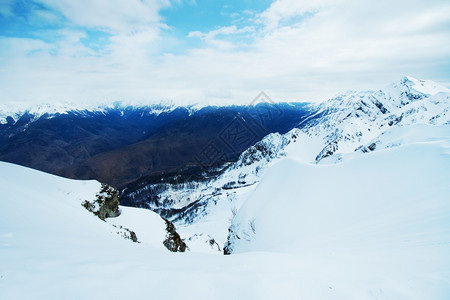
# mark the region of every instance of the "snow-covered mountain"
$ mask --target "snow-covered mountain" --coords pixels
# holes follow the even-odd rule
[[[261,291],[254,279],[254,272],[242,267],[244,260],[257,268],[260,275],[268,272],[258,267],[260,258],[227,259],[223,256],[213,255],[177,255],[168,251],[163,244],[166,234],[166,223],[156,214],[149,210],[121,207],[121,216],[103,221],[89,212],[81,205],[85,200],[94,201],[101,184],[94,181],[81,181],[69,180],[19,166],[1,162],[0,167],[0,300],[25,299],[146,299],[150,298],[163,299],[205,299],[212,298],[223,299],[244,297],[249,298],[257,297]],[[125,227],[137,233],[139,244],[123,238],[126,233]]]
[[[144,179],[122,191],[122,199],[141,201],[139,206],[149,208],[173,221],[189,249],[189,254],[172,254],[163,246],[169,224],[148,209],[121,207],[122,215],[101,221],[81,205],[84,200],[92,201],[100,188],[99,182],[69,180],[5,163],[0,163],[0,299],[51,299],[148,298],[149,293],[156,298],[281,299],[445,299],[449,296],[450,244],[450,93],[447,89],[431,82],[405,77],[380,92],[350,92],[318,105],[310,116],[296,128],[284,134],[272,133],[243,152],[236,161],[218,168],[206,169],[200,175],[183,172],[164,177],[162,182],[146,184]],[[131,230],[135,232],[140,243],[125,239]]]
[[[271,134],[242,153],[237,162],[227,165],[224,169],[212,174],[205,174],[201,179],[195,178],[187,180],[183,177],[179,182],[175,181],[146,185],[144,180],[137,188],[124,191],[123,198],[127,204],[148,208],[157,212],[177,224],[183,237],[188,240],[193,238],[197,241],[202,234],[204,246],[212,237],[221,246],[225,245],[230,222],[241,206],[254,192],[265,172],[281,159],[288,158],[307,163],[321,165],[342,162],[344,158],[390,147],[405,145],[411,143],[426,142],[427,136],[414,126],[426,125],[437,130],[441,126],[440,133],[450,126],[450,94],[448,89],[430,81],[417,80],[407,76],[379,91],[359,92],[349,92],[317,105],[315,114],[304,120],[300,126],[283,135],[276,133]]]
[[[390,129],[379,138],[387,148],[369,153],[360,152],[344,154],[340,163],[312,164],[292,158],[284,158],[268,169],[256,189],[244,202],[232,222],[226,252],[263,251],[270,249],[277,249],[281,251],[295,251],[299,249],[318,249],[338,251],[337,247],[351,248],[368,247],[372,249],[386,248],[417,250],[423,251],[422,246],[442,245],[442,252],[448,251],[450,236],[449,224],[450,210],[450,130],[449,125],[437,126],[418,124],[407,127],[396,127]]]
[[[114,103],[109,105],[95,106],[50,105],[34,106],[22,109],[14,105],[2,107],[0,104],[0,160],[25,166],[68,178],[85,180],[94,179],[121,188],[145,176],[159,176],[178,172],[182,169],[190,169],[190,173],[199,172],[209,167],[236,161],[242,151],[272,132],[287,132],[312,113],[306,104],[265,103],[249,106],[209,107],[182,107],[158,105],[144,106],[129,106],[119,103]],[[240,134],[239,139],[235,137],[235,130]],[[269,118],[262,118],[264,112]]]
[[[391,128],[398,126],[407,126],[417,124],[444,125],[450,124],[450,90],[431,81],[419,80],[406,76],[400,80],[379,91],[357,92],[349,92],[333,98],[318,105],[316,114],[307,119],[301,124],[303,128],[296,128],[284,135],[283,139],[275,139],[281,142],[271,147],[279,155],[285,155],[299,159],[306,162],[317,163],[329,156],[339,159],[342,154],[353,152],[357,150],[368,151],[375,149],[376,145],[366,145]]]
[[[317,162],[331,155],[351,152],[367,143],[378,136],[392,126],[403,126],[415,124],[426,124],[439,125],[450,122],[449,107],[449,94],[450,90],[430,81],[417,80],[407,76],[383,89],[375,92],[351,92],[338,96],[323,103],[319,107],[319,113],[324,115],[320,118],[317,118],[307,124],[305,129],[296,131],[301,141],[306,140],[309,147],[291,147],[293,155],[310,162],[315,161]]]
[[[391,147],[366,153],[360,152],[345,154],[339,163],[313,164],[291,158],[284,158],[268,169],[253,193],[245,200],[232,221],[225,251],[234,255],[246,253],[283,253],[287,255],[301,255],[307,262],[303,268],[314,273],[315,268],[321,269],[325,265],[333,266],[329,274],[333,279],[330,289],[342,292],[349,283],[362,290],[335,297],[339,299],[355,298],[360,299],[446,299],[450,293],[449,285],[450,247],[450,125],[440,126],[417,124],[409,126],[396,126],[385,132],[379,140]],[[375,283],[376,288],[361,288],[366,284],[371,285]],[[353,281],[348,279],[354,276],[361,276]]]
[[[96,181],[82,181],[66,179],[27,168],[7,163],[0,162],[0,173],[1,225],[3,244],[4,249],[14,251],[13,247],[20,247],[24,244],[34,243],[43,245],[48,243],[48,247],[59,246],[53,243],[60,238],[65,239],[65,236],[70,236],[74,241],[67,243],[75,247],[78,241],[84,237],[86,241],[95,240],[100,236],[112,241],[120,241],[124,238],[129,241],[129,230],[136,230],[139,242],[160,249],[164,249],[163,242],[165,238],[165,223],[161,217],[151,211],[125,207],[120,206],[120,216],[108,220],[104,222],[84,208],[84,202],[96,203],[101,190],[101,184]],[[141,229],[149,226],[155,230],[150,234]]]
[[[132,108],[141,110],[141,114],[157,115],[170,112],[177,108],[175,105],[162,103],[149,105],[141,104],[132,104],[124,102],[104,103],[94,103],[84,102],[76,103],[54,102],[35,105],[31,103],[4,103],[0,104],[0,124],[9,124],[14,123],[21,119],[25,115],[29,115],[30,119],[29,122],[34,122],[42,118],[49,119],[62,115],[75,114],[88,117],[89,115],[96,114],[106,114],[114,109],[120,111],[124,114]],[[193,112],[201,108],[196,106],[188,106],[187,109]]]
[[[445,299],[449,296],[450,244],[450,96],[447,90],[432,83],[406,77],[382,91],[344,94],[319,105],[315,114],[286,134],[272,133],[243,152],[237,161],[216,169],[207,169],[201,176],[180,172],[179,176],[164,177],[165,182],[147,185],[142,180],[131,193],[121,192],[129,197],[152,195],[151,201],[140,203],[170,218],[189,248],[189,254],[171,253],[163,246],[169,225],[151,210],[121,206],[121,216],[102,221],[83,207],[84,200],[94,201],[101,185],[94,181],[75,181],[0,162],[0,299],[84,299],[117,298],[147,299],[150,293],[153,298],[221,299]],[[133,243],[128,237],[130,230],[136,233],[139,243]]]
[[[306,219],[303,212],[315,217],[321,214],[319,206],[328,214],[341,214],[348,221],[361,217],[361,208],[370,213],[380,200],[399,205],[413,206],[420,210],[436,205],[437,209],[433,214],[447,205],[449,182],[448,160],[450,136],[450,94],[448,89],[431,82],[405,77],[382,91],[359,93],[351,92],[322,103],[318,112],[322,117],[315,119],[302,129],[294,129],[282,138],[272,147],[282,159],[278,167],[270,168],[267,177],[246,200],[232,222],[225,251],[231,252],[256,238],[254,231],[257,216],[262,210],[271,215],[276,207],[288,209],[276,214],[283,225],[300,215],[300,219]],[[281,237],[287,239],[291,231],[284,235],[273,228],[279,238],[271,241],[281,247]],[[374,214],[374,222],[383,228],[383,218],[378,214]],[[431,200],[424,195],[435,193],[437,186],[443,192]],[[391,219],[407,217],[405,211],[399,211]],[[318,203],[310,203],[317,211],[311,214],[312,209],[306,205],[315,198]],[[357,207],[358,212],[348,216],[344,212]],[[320,226],[309,219],[308,228]],[[324,234],[332,232],[331,227],[326,227]],[[266,224],[277,227],[276,223],[262,221]],[[422,195],[407,203],[413,195]],[[429,230],[442,230],[439,225]],[[437,237],[447,241],[448,235]],[[435,219],[445,220],[446,214]],[[361,239],[347,237],[349,241]],[[288,211],[296,214],[290,217]],[[431,220],[430,226],[437,225]],[[368,152],[376,152],[371,157]],[[404,233],[411,234],[408,228]],[[277,191],[271,193],[267,189]],[[414,210],[411,214],[419,214]]]
[[[76,179],[95,179],[129,191],[136,185],[140,185],[141,177],[148,183],[150,177],[158,182],[173,174],[178,175],[182,169],[189,176],[205,177],[202,173],[212,166],[213,171],[224,163],[236,161],[242,151],[272,132],[285,133],[296,126],[317,109],[304,103],[290,104],[261,103],[252,106],[206,107],[197,106],[179,107],[172,105],[131,105],[119,102],[107,104],[78,104],[56,103],[33,106],[13,104],[0,104],[0,160],[26,166],[61,176]],[[151,199],[146,196],[146,206],[150,207]],[[123,200],[129,205],[138,206],[130,201]],[[180,186],[185,194],[186,187]],[[141,193],[137,190],[131,193]]]
[[[365,153],[361,151],[345,154],[339,164],[307,163],[291,158],[282,158],[268,165],[257,185],[229,190],[229,198],[210,207],[205,217],[187,226],[180,226],[185,237],[189,231],[194,234],[187,240],[191,253],[169,253],[162,244],[165,233],[163,220],[155,213],[144,209],[121,207],[121,216],[102,221],[80,205],[86,200],[93,201],[101,185],[97,182],[75,181],[0,162],[0,299],[83,299],[120,298],[145,299],[149,297],[175,299],[242,299],[446,299],[449,294],[450,208],[450,132],[448,126],[417,124],[410,126],[395,126],[384,133],[383,141],[394,146]],[[229,240],[233,256],[213,255],[221,244],[212,235],[221,233],[223,218],[229,217],[231,204],[237,205],[234,213]],[[122,237],[124,227],[135,230],[140,243],[134,243]]]

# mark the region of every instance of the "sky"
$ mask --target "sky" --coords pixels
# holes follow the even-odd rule
[[[450,2],[446,0],[240,0],[225,1],[199,0],[0,0],[0,103],[23,102],[32,103],[110,101],[135,101],[147,103],[171,102],[177,104],[207,103],[212,104],[249,104],[262,90],[274,101],[322,101],[348,90],[378,89],[406,75],[421,79],[430,79],[450,87]]]

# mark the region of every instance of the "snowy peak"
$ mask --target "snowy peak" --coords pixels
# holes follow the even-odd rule
[[[414,90],[417,92],[427,95],[431,96],[441,92],[450,92],[450,89],[447,88],[435,82],[430,80],[426,80],[416,79],[410,76],[404,76],[400,82],[402,85],[407,86],[410,90]]]
[[[133,104],[122,102],[115,102],[106,104],[92,103],[64,103],[57,102],[53,103],[47,103],[35,105],[20,103],[0,104],[0,124],[10,124],[15,122],[24,116],[28,115],[30,119],[29,121],[33,122],[41,118],[52,118],[59,115],[75,114],[76,115],[83,115],[104,114],[113,111],[120,112],[122,116],[127,112],[134,110],[139,111],[148,115],[158,115],[165,112],[173,111],[176,107],[172,105],[158,104],[151,105]],[[190,107],[186,107],[187,110],[191,109]]]
[[[432,96],[420,92],[413,88],[421,83],[425,86],[439,86],[426,81],[404,78],[381,91],[349,92],[329,100],[317,106],[314,111],[301,125],[284,134],[273,133],[243,151],[237,161],[204,182],[191,182],[164,187],[142,183],[143,187],[128,195],[133,203],[139,203],[137,199],[148,191],[161,190],[156,193],[159,198],[151,201],[143,199],[143,203],[155,211],[167,213],[166,217],[177,224],[202,223],[203,216],[214,215],[215,205],[226,198],[231,206],[239,207],[245,197],[240,195],[241,191],[253,190],[258,184],[266,170],[283,157],[294,158],[305,163],[331,163],[339,161],[345,155],[351,153],[371,152],[377,145],[377,138],[384,132],[393,128],[418,124],[444,125],[450,122],[450,93],[439,93]],[[206,230],[206,233],[220,241],[223,237]],[[236,195],[237,201],[231,200]]]
[[[450,92],[450,89],[438,84],[435,82],[430,80],[426,80],[416,79],[410,76],[404,76],[398,81],[393,83],[384,89],[384,93],[386,94],[386,98],[392,103],[398,107],[400,107],[416,101],[425,98],[441,93],[446,93]]]
[[[449,89],[430,80],[421,80],[408,76],[403,76],[401,79],[387,86],[383,89],[376,92],[370,91],[363,92],[351,91],[341,94],[320,104],[319,107],[324,111],[332,112],[346,110],[359,110],[367,112],[370,106],[375,106],[374,112],[378,113],[378,109],[384,114],[390,110],[394,110],[415,101],[430,97],[440,93],[449,93]]]
[[[449,177],[450,105],[450,94],[447,89],[431,81],[419,80],[406,76],[397,82],[378,92],[349,92],[338,96],[319,105],[321,117],[310,121],[305,128],[297,128],[279,138],[264,139],[276,143],[277,147],[266,145],[259,154],[270,158],[274,157],[265,169],[264,174],[260,172],[254,192],[245,199],[231,222],[227,242],[224,246],[224,254],[258,251],[294,251],[307,249],[316,243],[317,249],[345,248],[360,247],[355,241],[367,243],[369,249],[392,249],[404,242],[411,243],[405,237],[412,234],[402,220],[416,220],[419,224],[421,232],[429,231],[430,236],[447,241],[448,236],[438,236],[439,226],[435,226],[434,217],[419,214],[429,208],[448,205],[448,188],[446,183]],[[439,196],[428,197],[437,187],[444,193]],[[252,152],[252,162],[264,161]],[[352,226],[359,222],[371,222],[370,226]],[[278,152],[277,157],[264,149],[273,149]],[[385,241],[378,239],[387,232]],[[437,217],[441,208],[432,213]],[[417,246],[422,243],[416,235]],[[380,214],[380,206],[387,210]],[[244,152],[243,157],[247,157],[250,152]],[[321,227],[328,222],[329,227]],[[439,215],[442,220],[448,217]],[[369,237],[376,237],[371,242]]]
[[[298,157],[303,161],[312,162],[318,162],[337,153],[349,153],[370,141],[389,128],[396,125],[403,126],[415,124],[423,124],[442,125],[450,122],[449,106],[450,98],[449,90],[430,80],[418,80],[408,76],[405,76],[398,81],[379,91],[353,92],[342,94],[319,105],[322,116],[311,121],[301,133],[306,136],[301,138],[310,145],[314,145],[314,151],[310,151],[307,156]],[[298,149],[293,152],[303,153],[306,152]]]

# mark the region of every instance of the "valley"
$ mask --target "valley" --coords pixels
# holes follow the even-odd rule
[[[272,126],[270,132],[242,151],[234,152],[235,158],[216,164],[183,165],[177,169],[150,169],[139,156],[133,158],[153,171],[129,182],[126,176],[118,187],[120,216],[102,220],[84,208],[85,201],[95,202],[101,188],[102,177],[69,179],[27,168],[27,160],[20,166],[6,162],[0,162],[0,298],[5,299],[30,298],[120,298],[147,299],[148,293],[157,298],[186,298],[329,299],[445,299],[449,294],[450,200],[450,91],[431,81],[419,80],[406,76],[382,90],[346,93],[316,105],[298,106],[289,113],[300,115],[283,119],[284,128]],[[25,126],[20,119],[2,124],[3,140],[8,139],[6,132],[15,132],[8,146],[2,145],[4,153],[21,155],[46,144],[38,129],[59,116],[48,119],[41,117]],[[179,119],[149,135],[157,144],[155,136],[179,141],[178,128],[194,128],[198,138],[202,122],[186,125]],[[174,232],[186,245],[183,253],[169,252],[165,242]],[[73,138],[59,120],[57,128],[62,130],[61,138]],[[141,138],[129,135],[130,140],[109,144],[110,149]],[[134,150],[135,144],[106,152]],[[181,140],[180,147],[195,152],[191,145]],[[163,156],[166,166],[170,166],[172,156]],[[79,132],[92,125],[80,125],[73,130]],[[94,160],[101,156],[93,155],[82,163]],[[29,155],[38,161],[43,157]],[[133,242],[131,231],[138,239]],[[110,134],[119,134],[120,128]]]

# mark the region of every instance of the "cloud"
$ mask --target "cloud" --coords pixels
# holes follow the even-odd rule
[[[254,32],[255,28],[251,26],[246,26],[242,28],[238,29],[237,26],[233,25],[234,26],[227,26],[207,32],[208,33],[203,33],[199,31],[193,31],[188,34],[189,39],[190,38],[195,37],[207,40],[209,40],[209,41],[214,39],[218,36],[235,35],[245,33]]]
[[[330,6],[338,4],[341,0],[278,0],[273,2],[269,8],[260,15],[260,21],[265,24],[266,27],[273,29],[277,27],[282,23],[291,19],[295,17],[302,16],[308,14],[312,14],[316,13],[322,9]]]
[[[182,40],[173,41],[172,30],[165,25],[159,14],[159,9],[172,5],[166,1],[118,1],[94,0],[90,1],[42,0],[52,11],[51,16],[60,15],[65,19],[63,27],[52,31],[43,31],[39,34],[53,36],[55,42],[44,38],[0,38],[0,100],[33,101],[37,102],[59,100],[83,101],[102,100],[134,100],[151,101],[172,100],[181,104],[197,102],[230,103],[248,103],[262,90],[276,101],[322,100],[349,89],[380,88],[405,74],[420,78],[431,79],[450,85],[450,45],[447,40],[450,35],[450,3],[438,0],[423,1],[417,0],[364,0],[308,1],[276,0],[262,13],[254,14],[245,22],[222,27],[203,32],[193,31]],[[86,43],[91,34],[89,30],[108,32],[98,51]],[[196,39],[195,47],[179,49],[180,45]]]
[[[237,102],[249,97],[260,89],[272,93],[272,98],[287,100],[320,100],[349,89],[364,89],[381,87],[405,74],[449,82],[449,72],[444,70],[450,65],[441,63],[450,59],[450,46],[447,42],[447,37],[450,33],[448,19],[449,5],[444,1],[432,1],[425,3],[421,1],[355,1],[298,1],[280,0],[274,2],[267,10],[260,15],[256,24],[263,24],[253,36],[251,46],[244,49],[231,48],[228,52],[221,49],[208,48],[191,52],[179,60],[180,65],[184,64],[189,70],[189,82],[201,91],[202,86],[197,84],[203,76],[210,79],[205,85],[232,91]],[[189,35],[206,39],[210,43],[220,41],[222,31],[232,35],[239,32],[239,27],[227,27],[205,33],[194,32]],[[184,61],[194,62],[200,72],[186,65]],[[306,14],[311,14],[306,18],[302,18]],[[187,90],[187,86],[179,88]]]
[[[84,27],[103,29],[115,33],[130,33],[148,27],[159,27],[161,19],[158,12],[161,8],[169,5],[169,1],[159,0],[130,0],[126,1],[116,0],[79,0],[75,1],[71,0],[39,0],[39,2],[52,9],[59,12],[63,15],[72,23]]]
[[[171,4],[180,5],[184,4],[196,6],[197,5],[197,1],[195,0],[175,0],[171,1],[173,3]]]

